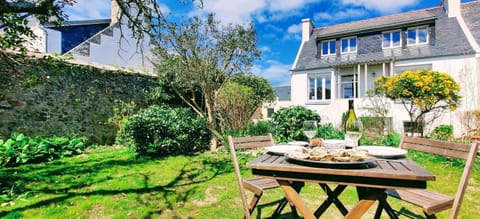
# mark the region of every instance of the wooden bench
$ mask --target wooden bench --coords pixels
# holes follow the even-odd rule
[[[422,208],[424,213],[427,218],[436,218],[435,213],[442,211],[452,209],[449,218],[457,218],[464,195],[475,159],[477,155],[478,146],[479,142],[474,142],[470,145],[453,143],[427,139],[404,136],[400,144],[400,148],[419,151],[439,155],[466,160],[465,165],[455,197],[429,190],[414,189],[406,190],[386,190],[387,195],[397,198]]]

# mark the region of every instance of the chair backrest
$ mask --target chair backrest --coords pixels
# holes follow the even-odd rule
[[[272,136],[269,132],[269,134],[263,136],[241,137],[236,137],[228,136],[229,147],[232,157],[235,172],[240,191],[243,207],[247,219],[250,218],[250,212],[245,192],[243,185],[243,182],[238,161],[236,154],[236,149],[250,149],[262,147],[271,146],[275,144]]]
[[[474,163],[477,154],[478,146],[479,148],[478,142],[473,142],[469,145],[465,144],[454,143],[435,140],[404,136],[401,141],[400,147],[404,149],[409,149],[443,156],[448,157],[458,158],[466,160],[465,166],[463,172],[455,197],[450,216],[450,218],[457,218],[460,208],[468,182]]]

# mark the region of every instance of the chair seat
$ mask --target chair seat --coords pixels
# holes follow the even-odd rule
[[[255,177],[257,178],[254,178],[243,180],[243,184],[244,188],[249,190],[256,194],[257,195],[259,195],[265,190],[276,188],[280,186],[276,180],[271,178],[259,177]]]
[[[422,207],[424,212],[429,215],[435,214],[437,212],[449,209],[453,206],[454,197],[439,193],[430,190],[414,189],[410,189],[408,190],[386,190],[386,193],[389,195],[407,202],[418,206]]]

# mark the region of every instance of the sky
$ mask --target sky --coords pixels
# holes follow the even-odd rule
[[[215,13],[217,19],[225,23],[243,24],[253,22],[257,32],[257,46],[262,52],[261,59],[255,62],[252,69],[253,73],[269,80],[272,86],[290,86],[290,70],[297,54],[301,41],[301,19],[310,18],[316,28],[321,27],[398,13],[439,6],[441,0],[338,0],[334,1],[328,0],[204,0],[204,11]],[[77,4],[72,7],[64,8],[70,20],[81,20],[110,18],[110,12],[111,0],[77,0]],[[199,13],[196,7],[179,6],[178,0],[161,0],[162,8],[173,15],[186,17]],[[461,0],[467,2],[472,0]]]

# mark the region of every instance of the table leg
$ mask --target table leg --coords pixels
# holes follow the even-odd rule
[[[301,198],[298,193],[287,180],[278,180],[280,186],[284,191],[289,201],[294,204],[294,205],[305,219],[314,219],[315,217],[307,207],[303,201],[302,202]]]
[[[361,187],[357,187],[357,192],[359,197],[359,201],[355,207],[344,217],[348,219],[361,218],[366,212],[376,201],[381,199],[383,194],[384,194],[384,189],[366,188]]]
[[[339,185],[332,191],[328,185],[327,184],[319,183],[320,187],[324,190],[328,197],[319,207],[315,212],[314,215],[319,218],[333,202],[335,204],[337,208],[344,216],[348,214],[348,211],[341,201],[337,197],[345,190],[346,186],[344,185]]]
[[[292,204],[291,205],[286,197],[284,197],[281,202],[277,207],[271,217],[272,218],[278,218],[281,213],[281,212],[287,204],[290,204],[291,210],[292,210],[292,214],[294,218],[297,218],[298,216],[297,212],[295,208]],[[289,184],[298,192],[296,193],[300,193],[301,190],[305,184],[306,183],[302,182],[289,181]]]

